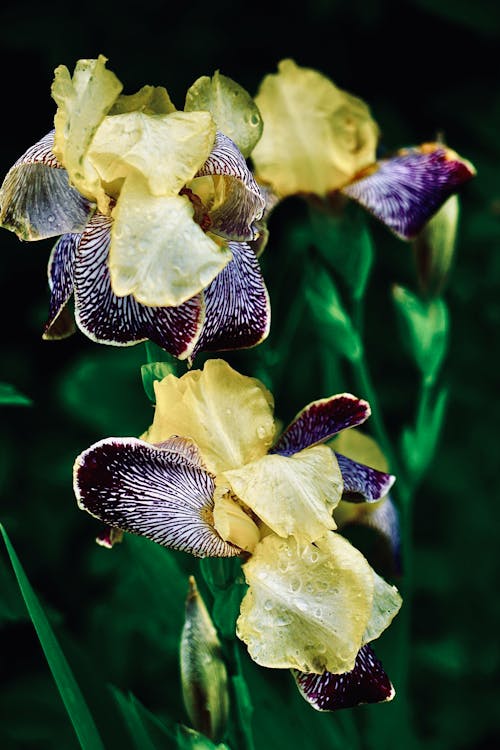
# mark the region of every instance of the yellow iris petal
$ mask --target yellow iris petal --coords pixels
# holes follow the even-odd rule
[[[163,115],[149,115],[139,110],[106,118],[99,127],[88,153],[88,157],[104,182],[111,185],[137,172],[142,175],[151,193],[156,196],[177,194],[186,183],[194,177],[209,155],[215,140],[215,124],[209,112],[175,112]]]
[[[398,612],[402,604],[402,599],[396,587],[389,584],[380,576],[372,570],[374,581],[374,592],[372,608],[365,632],[363,636],[363,643],[367,643],[379,637],[384,630],[388,627],[392,620]]]
[[[322,196],[347,184],[360,171],[375,162],[375,152],[379,131],[365,103],[338,88],[325,76],[314,70],[297,66],[293,60],[287,59],[279,64],[277,74],[266,76],[255,99],[265,124],[262,136],[251,154],[258,179],[270,185],[281,197],[301,193],[312,193]]]
[[[246,644],[252,658],[262,666],[278,668],[295,668],[302,671],[320,673],[326,670],[336,673],[352,670],[372,609],[374,583],[373,572],[365,558],[348,542],[338,534],[330,533],[301,552],[293,537],[285,540],[272,534],[264,538],[256,547],[253,555],[243,568],[249,588],[243,600],[237,626],[237,634]]]
[[[104,213],[108,212],[109,201],[100,183],[99,176],[87,157],[87,151],[99,126],[122,90],[122,85],[115,74],[105,68],[106,58],[101,55],[98,59],[88,59],[78,60],[72,78],[67,68],[63,65],[56,67],[52,90],[52,95],[58,107],[54,120],[55,128],[54,153],[68,173],[70,181],[88,200],[96,201],[100,210]]]
[[[275,431],[272,396],[258,380],[238,373],[223,360],[213,359],[206,362],[202,371],[192,371],[179,378],[169,375],[160,382],[155,382],[156,406],[153,424],[144,437],[149,442],[158,443],[175,434],[191,438],[199,447],[208,469],[216,474],[241,466],[266,454],[274,439]]]
[[[321,445],[305,449],[290,457],[275,455],[267,455],[254,462],[237,469],[226,472],[224,476],[235,495],[254,511],[257,516],[279,536],[284,537],[292,535],[308,543],[324,536],[325,532],[337,528],[331,513],[340,500],[343,486],[341,473],[333,451],[325,446]]]
[[[127,177],[113,214],[114,220],[111,236],[109,264],[112,288],[116,295],[123,296],[131,294],[141,303],[152,306],[177,306],[201,291],[225,267],[232,257],[228,248],[219,246],[193,221],[193,207],[185,196],[156,197],[151,195],[144,180],[137,175]]]

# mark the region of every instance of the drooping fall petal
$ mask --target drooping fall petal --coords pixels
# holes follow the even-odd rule
[[[242,566],[249,588],[242,602],[240,616],[237,622],[237,634],[246,644],[252,658],[262,666],[278,668],[293,668],[306,672],[345,672],[353,669],[372,608],[374,585],[373,571],[361,553],[338,534],[333,531],[313,544],[299,548],[292,536],[285,540],[270,533],[257,545],[251,558]]]
[[[258,233],[253,223],[262,217],[265,206],[265,200],[257,184],[242,155],[230,138],[218,131],[214,146],[209,156],[197,174],[197,178],[213,177],[210,212],[210,230],[216,234],[231,240],[240,241],[257,239]],[[189,186],[196,192],[196,178]]]
[[[342,430],[362,424],[371,414],[370,406],[367,402],[348,393],[344,393],[327,398],[312,402],[297,414],[295,418],[284,431],[272,449],[272,453],[279,453],[283,455],[290,455],[307,447],[324,442]]]
[[[175,356],[182,358],[190,356],[201,330],[204,313],[202,297],[197,296],[177,307],[151,307],[139,304],[132,296],[118,297],[112,292],[107,264],[109,253],[111,219],[97,213],[88,224],[82,236],[78,247],[74,274],[76,307],[75,312],[77,324],[86,335],[98,342],[125,346],[148,338]]]
[[[374,502],[379,500],[386,495],[396,480],[395,476],[377,470],[348,458],[337,452],[336,453],[337,460],[341,471],[344,484],[343,499],[352,502]]]
[[[80,507],[107,524],[119,529],[144,536],[164,546],[188,552],[199,557],[211,556],[224,557],[237,555],[240,551],[220,538],[213,526],[213,502],[214,478],[203,466],[201,458],[190,458],[186,453],[183,439],[179,439],[179,450],[175,450],[175,444],[171,441],[168,448],[153,446],[134,438],[108,438],[95,444],[78,456],[74,468],[74,490]]]
[[[227,247],[221,247],[208,236],[193,219],[193,208],[187,197],[181,195],[156,197],[151,195],[143,179],[134,175],[127,178],[122,189],[118,203],[113,213],[114,222],[112,232],[109,263],[113,291],[118,296],[132,295],[143,304],[151,306],[178,306],[204,289],[231,260],[231,253]]]
[[[350,708],[362,704],[383,702],[392,700],[395,694],[394,689],[380,662],[369,645],[365,645],[359,651],[352,671],[336,674],[327,671],[321,674],[305,673],[296,670],[292,672],[299,690],[304,699],[314,708],[320,711],[333,711],[344,708]]]
[[[205,319],[202,332],[193,352],[193,356],[199,351],[216,351],[246,348],[255,346],[265,339],[269,333],[271,313],[269,295],[254,252],[246,243],[229,243],[232,259],[203,292],[205,303]]]
[[[170,374],[161,381],[155,381],[156,406],[153,424],[144,436],[148,442],[157,443],[172,435],[181,435],[191,438],[198,446],[210,471],[218,473],[241,466],[266,454],[274,437],[273,400],[271,394],[257,379],[239,374],[222,359],[209,359],[202,370],[193,370],[178,378]]]
[[[280,455],[268,455],[241,467],[224,473],[224,479],[228,481],[233,492],[241,500],[276,534],[285,538],[291,535],[307,543],[323,537],[326,531],[337,528],[331,513],[340,500],[342,492],[342,477],[333,452],[325,446],[316,446],[299,452],[288,458]]]
[[[48,318],[43,336],[44,339],[56,339],[63,338],[73,333],[75,329],[73,320],[67,309],[67,304],[73,292],[74,286],[73,282],[76,251],[82,235],[69,233],[63,235],[55,245],[51,253],[48,266],[48,276],[51,293]]]
[[[429,143],[413,148],[400,150],[393,158],[381,160],[368,170],[368,174],[343,188],[342,192],[362,205],[397,235],[401,238],[407,240],[416,236],[426,223],[447,199],[454,192],[475,175],[475,169],[473,165],[448,148],[438,143]]]
[[[21,156],[7,173],[0,190],[0,222],[2,226],[14,232],[23,240],[36,240],[59,235],[64,233],[81,231],[94,210],[94,206],[69,184],[67,172],[57,160],[52,150],[54,142],[54,131],[51,131]]]

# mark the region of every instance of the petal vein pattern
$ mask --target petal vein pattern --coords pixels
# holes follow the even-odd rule
[[[77,458],[74,468],[74,488],[79,506],[105,523],[128,532],[142,535],[164,546],[184,551],[199,557],[211,556],[220,557],[236,556],[240,550],[221,539],[213,527],[213,494],[215,483],[212,475],[187,455],[182,440],[179,451],[153,446],[134,438],[109,438],[95,444]]]

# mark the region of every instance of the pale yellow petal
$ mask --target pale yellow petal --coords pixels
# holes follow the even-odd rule
[[[237,634],[246,644],[252,658],[262,666],[278,668],[295,668],[305,672],[321,673],[326,670],[336,673],[350,671],[353,667],[372,608],[374,582],[372,570],[365,558],[348,542],[338,534],[331,532],[301,553],[293,537],[285,540],[274,535],[266,536],[257,546],[253,555],[243,568],[249,588],[243,600],[237,626]]]
[[[266,454],[275,437],[272,396],[262,383],[254,378],[239,374],[222,359],[209,359],[202,370],[193,370],[178,378],[170,374],[160,382],[155,381],[156,406],[153,424],[143,439],[157,444],[172,435],[189,437],[198,445],[208,469],[216,474],[241,466]]]
[[[312,193],[322,196],[347,184],[361,170],[375,162],[375,152],[379,131],[365,103],[336,87],[327,77],[312,69],[297,66],[293,60],[286,59],[279,64],[277,73],[265,77],[255,98],[264,122],[263,134],[252,153],[257,178],[272,187],[281,197],[301,193]]]
[[[142,175],[151,193],[156,196],[176,195],[187,182],[192,179],[210,154],[215,138],[215,124],[209,112],[175,112],[163,115],[149,115],[141,111],[134,111],[106,118],[98,129],[89,152],[89,158],[103,181],[114,188],[115,193],[121,188],[120,182],[130,174],[138,173]]]
[[[372,570],[374,581],[374,590],[372,610],[370,616],[363,638],[363,643],[367,643],[379,637],[384,630],[389,626],[401,607],[402,603],[402,599],[396,587],[387,583],[382,577]]]
[[[125,182],[113,214],[114,222],[112,226],[109,264],[112,289],[117,296],[133,295],[142,304],[153,306],[177,306],[201,291],[215,278],[231,259],[230,250],[215,243],[194,221],[192,205],[185,196],[155,197],[149,193],[143,179],[138,176],[129,176]]]
[[[327,447],[320,445],[299,452],[288,458],[275,454],[265,456],[254,462],[225,473],[224,477],[229,483],[234,494],[241,500],[270,528],[281,537],[292,535],[306,543],[314,541],[336,527],[332,514],[341,497],[343,485],[341,473],[333,451]]]
[[[68,173],[70,181],[80,193],[90,200],[97,202],[100,210],[105,213],[108,209],[109,202],[100,183],[99,177],[87,156],[88,149],[99,126],[122,90],[122,84],[114,74],[105,68],[106,58],[101,55],[96,59],[83,59],[78,61],[72,77],[66,67],[62,65],[56,68],[52,88],[52,95],[58,107],[54,120],[55,128],[54,153]]]
[[[244,509],[231,494],[228,487],[216,484],[214,495],[214,505],[213,516],[215,529],[224,540],[248,552],[252,553],[261,536],[258,526],[253,520],[248,509]]]
[[[139,111],[144,112],[149,115],[158,114],[168,114],[177,110],[171,100],[167,90],[163,87],[157,86],[146,85],[134,94],[130,95],[120,95],[109,112],[109,115],[123,114],[127,112]]]

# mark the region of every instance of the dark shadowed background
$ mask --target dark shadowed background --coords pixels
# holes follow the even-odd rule
[[[500,272],[500,95],[499,74],[500,6],[492,0],[337,1],[311,0],[295,9],[288,3],[215,2],[36,3],[3,1],[0,13],[0,49],[3,136],[0,145],[0,175],[52,126],[55,106],[49,92],[55,66],[103,54],[130,94],[145,83],[165,85],[177,107],[182,108],[185,91],[197,77],[219,70],[255,94],[261,79],[286,57],[319,70],[370,105],[387,149],[424,142],[442,133],[450,147],[475,164],[478,174],[461,194],[461,219],[456,253],[445,296],[451,317],[450,342],[444,374],[449,390],[448,412],[438,452],[418,493],[415,515],[415,596],[412,615],[411,703],[416,725],[416,744],[437,750],[491,750],[500,746],[499,704],[500,627],[498,529],[498,476]],[[183,720],[175,661],[152,647],[168,649],[169,623],[147,612],[166,612],[183,593],[172,580],[152,590],[123,550],[124,578],[112,556],[94,545],[95,523],[75,507],[70,472],[75,456],[94,441],[109,435],[139,435],[150,422],[152,411],[141,385],[140,366],[146,359],[143,345],[120,350],[95,345],[79,333],[61,343],[40,340],[48,303],[46,268],[52,240],[22,245],[14,235],[2,229],[0,381],[10,383],[34,402],[31,407],[2,407],[0,419],[0,517],[93,705],[101,699],[92,693],[93,677],[133,692],[151,710]],[[30,622],[26,617],[2,549],[0,573],[0,746],[8,750],[78,747]],[[390,331],[394,314],[390,294],[393,283],[414,286],[411,250],[372,221],[376,259],[369,292],[368,342],[374,379],[389,426],[396,431],[415,394],[412,369]],[[306,350],[290,352],[290,375],[275,393],[278,415],[285,421],[310,400],[323,397],[321,379]],[[270,222],[270,241],[261,262],[271,295],[280,278],[279,253],[286,253],[287,223],[300,210],[292,201]],[[107,748],[121,746],[115,716],[107,730]],[[250,353],[230,356],[235,366],[248,367]],[[273,746],[262,722],[259,749]],[[283,747],[294,747],[283,726]],[[277,305],[277,324],[288,311]],[[293,306],[292,278],[286,299]],[[313,713],[310,727],[325,718]],[[342,382],[338,389],[355,389],[353,384]]]

